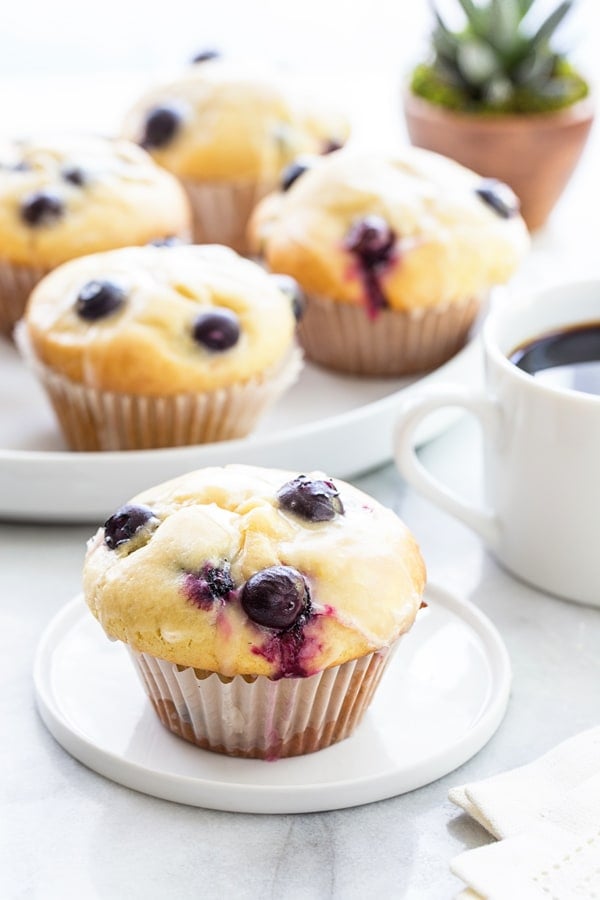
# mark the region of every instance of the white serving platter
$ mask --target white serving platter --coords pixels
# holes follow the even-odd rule
[[[361,725],[350,739],[316,753],[274,762],[231,758],[204,751],[171,734],[159,722],[146,697],[123,644],[110,642],[79,597],[66,605],[50,623],[37,649],[34,670],[35,694],[40,715],[55,739],[74,757],[103,776],[141,792],[172,801],[228,811],[258,813],[298,813],[350,807],[394,796],[420,787],[452,771],[478,752],[494,734],[504,716],[510,691],[511,673],[507,651],[494,625],[474,606],[431,584],[426,591],[427,606],[402,642]]]
[[[408,379],[370,379],[338,375],[307,364],[297,384],[283,397],[250,437],[239,440],[176,449],[97,453],[74,453],[66,450],[45,395],[8,341],[0,340],[0,519],[77,522],[99,522],[139,491],[187,471],[209,465],[244,463],[308,471],[318,469],[344,479],[387,462],[392,456],[392,433],[399,405],[416,387],[430,383],[474,384],[479,382],[481,365],[478,341],[473,341],[445,365],[425,377]],[[422,443],[441,432],[456,416],[456,411],[447,411],[428,420],[419,436]]]

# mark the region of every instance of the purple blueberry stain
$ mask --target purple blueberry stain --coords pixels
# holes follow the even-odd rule
[[[277,492],[277,498],[282,508],[302,518],[312,522],[321,522],[333,520],[336,515],[344,515],[344,508],[339,493],[335,485],[331,480],[311,479],[304,475],[300,476],[284,484]]]
[[[241,596],[242,606],[249,618],[263,633],[263,641],[252,646],[252,652],[270,662],[274,669],[273,679],[292,677],[308,677],[316,671],[314,662],[321,649],[321,643],[311,631],[312,622],[316,615],[312,607],[308,585],[303,575],[293,567],[285,565],[276,565],[258,572],[245,583]]]
[[[268,637],[261,646],[252,646],[252,652],[256,655],[262,657],[274,666],[275,672],[271,677],[274,681],[283,678],[300,678],[309,677],[317,672],[314,662],[323,645],[313,636],[309,636],[306,628],[296,625],[291,629]]]
[[[115,550],[119,547],[131,541],[143,529],[158,526],[159,520],[151,508],[142,505],[127,504],[116,511],[104,524],[104,542],[109,550]]]
[[[192,604],[205,611],[210,611],[218,604],[225,603],[236,588],[231,575],[229,563],[225,561],[218,565],[206,563],[199,572],[190,572],[186,574],[184,584],[187,598]]]
[[[383,273],[396,260],[396,234],[382,217],[375,215],[369,215],[356,221],[349,230],[344,242],[344,248],[355,258],[358,273],[363,285],[368,312],[371,318],[375,318],[388,304],[381,282]]]

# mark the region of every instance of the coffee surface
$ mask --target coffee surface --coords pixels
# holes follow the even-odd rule
[[[514,349],[508,359],[518,367],[548,386],[565,388],[600,396],[600,322],[589,322],[551,332],[536,338]]]

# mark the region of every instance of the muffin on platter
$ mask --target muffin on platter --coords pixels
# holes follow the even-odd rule
[[[300,158],[282,177],[279,191],[263,199],[254,212],[249,229],[251,245],[272,271],[293,275],[307,295],[307,306],[298,334],[309,359],[342,372],[370,375],[405,375],[434,368],[450,358],[464,343],[482,302],[492,287],[508,280],[528,247],[528,234],[519,212],[517,197],[504,184],[480,177],[448,159],[426,151],[408,147],[393,153],[373,152],[345,148],[322,159]]]
[[[71,136],[50,136],[0,143],[0,331],[9,333],[23,312],[27,298],[35,285],[47,272],[68,260],[88,254],[174,236],[188,238],[190,230],[190,212],[186,196],[175,178],[156,165],[148,154],[132,143],[95,137]]]
[[[295,316],[288,285],[223,246],[180,246],[129,247],[68,262],[51,273],[32,292],[25,317],[16,330],[17,343],[46,389],[70,448],[77,450],[123,450],[175,446],[241,437],[248,433],[264,410],[297,378],[302,358],[295,342]]]
[[[303,475],[272,469],[236,465],[199,470],[143,492],[111,516],[90,542],[83,573],[86,603],[109,637],[123,642],[128,648],[149,697],[162,723],[173,733],[201,747],[228,755],[269,759],[313,752],[348,737],[360,722],[399,639],[412,625],[422,601],[425,572],[419,549],[407,528],[393,512],[350,485],[317,472]]]
[[[178,176],[191,199],[194,218],[194,238],[197,243],[223,243],[243,253],[247,246],[245,232],[249,215],[258,200],[276,187],[282,169],[300,153],[325,153],[342,145],[348,137],[348,125],[344,117],[321,106],[319,100],[304,98],[278,74],[256,65],[231,62],[206,52],[177,79],[148,91],[128,114],[123,129],[124,134],[148,150],[159,164]]]

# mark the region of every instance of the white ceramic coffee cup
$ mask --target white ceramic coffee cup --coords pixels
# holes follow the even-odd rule
[[[542,383],[510,362],[508,357],[519,345],[565,326],[600,321],[600,280],[555,286],[525,297],[509,299],[493,308],[484,325],[482,337],[485,366],[485,391],[450,386],[428,389],[413,395],[401,412],[396,430],[395,457],[400,472],[412,486],[477,532],[504,566],[522,579],[550,593],[600,607],[600,397]],[[415,432],[423,417],[443,406],[462,406],[480,420],[484,434],[484,467],[485,509],[466,502],[438,481],[422,465],[415,454]]]

